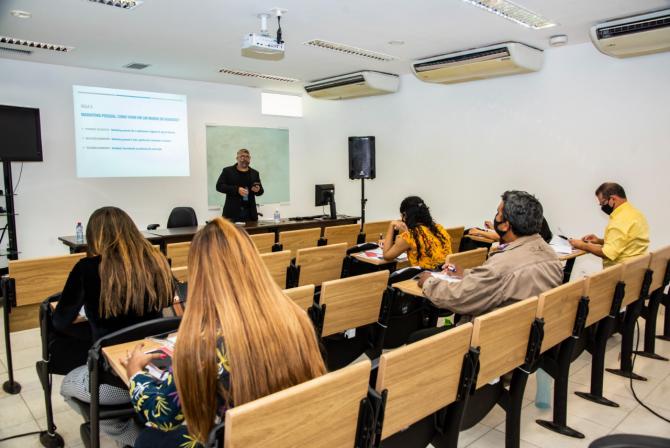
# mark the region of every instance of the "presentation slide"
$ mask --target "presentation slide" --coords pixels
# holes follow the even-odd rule
[[[189,159],[186,96],[181,95],[80,86],[73,86],[73,94],[77,173],[77,177],[134,177],[189,176]]]

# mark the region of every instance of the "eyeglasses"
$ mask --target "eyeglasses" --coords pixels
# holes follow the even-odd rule
[[[601,207],[607,204],[608,204],[608,203],[611,198],[612,197],[607,197],[609,198],[604,199],[604,201],[599,201],[599,206],[601,206]]]

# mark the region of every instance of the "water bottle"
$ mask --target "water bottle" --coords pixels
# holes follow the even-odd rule
[[[79,244],[85,243],[84,242],[84,238],[83,227],[81,222],[77,222],[75,233],[75,242]]]
[[[275,223],[279,223],[281,218],[280,217],[280,213],[278,209],[277,208],[274,212],[274,221]]]
[[[536,381],[537,383],[536,388],[535,407],[542,409],[549,409],[551,406],[551,391],[552,393],[551,379],[550,375],[543,370],[539,368],[536,372]]]

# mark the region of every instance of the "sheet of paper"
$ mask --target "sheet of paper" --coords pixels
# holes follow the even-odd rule
[[[568,254],[572,253],[573,249],[568,241],[556,235],[555,234],[550,242],[550,245],[555,252],[559,254]]]

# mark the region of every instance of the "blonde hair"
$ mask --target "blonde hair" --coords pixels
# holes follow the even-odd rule
[[[243,404],[321,375],[326,371],[312,324],[305,312],[286,297],[270,275],[247,234],[222,218],[217,218],[195,235],[189,253],[189,284],[186,310],[179,330],[174,355],[174,376],[183,412],[191,434],[204,444],[215,420],[217,391],[221,394],[229,406]],[[218,338],[223,338],[226,357],[230,367],[230,391],[219,390],[216,351]]]
[[[86,234],[89,256],[101,256],[99,272],[101,284],[99,310],[101,317],[111,317],[125,315],[132,311],[137,315],[144,315],[145,311],[158,311],[170,304],[173,293],[172,275],[167,259],[144,238],[128,215],[121,209],[114,207],[104,207],[95,211],[90,217],[87,225]]]

